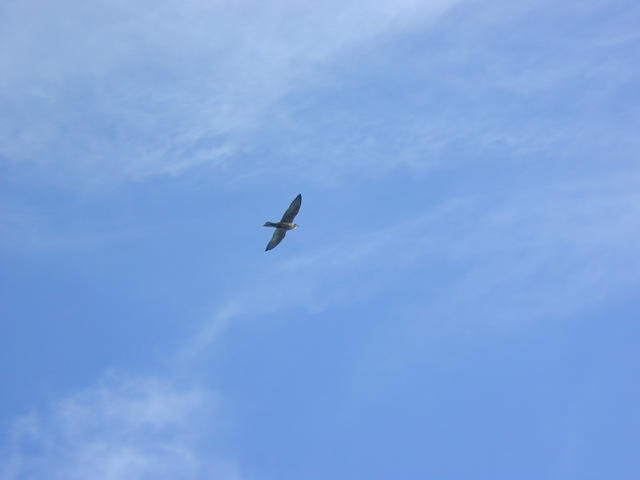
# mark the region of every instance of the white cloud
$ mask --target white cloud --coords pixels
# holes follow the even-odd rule
[[[90,7],[76,1],[51,3],[34,0],[5,5],[0,28],[0,68],[5,74],[0,84],[0,102],[6,115],[0,126],[0,153],[12,166],[45,168],[51,173],[67,178],[81,172],[82,182],[97,182],[109,178],[132,178],[157,174],[176,174],[199,163],[223,168],[231,155],[241,156],[243,140],[237,137],[268,121],[269,109],[277,100],[314,80],[310,73],[320,63],[378,35],[435,17],[459,0],[380,2],[335,2],[302,6],[296,2],[201,2],[93,2]]]
[[[57,402],[45,411],[35,412],[18,419],[14,424],[9,443],[3,449],[4,469],[0,471],[3,479],[39,478],[48,479],[144,479],[207,478],[240,479],[240,474],[234,465],[201,444],[206,435],[210,446],[216,444],[210,440],[216,428],[222,431],[216,396],[205,390],[197,388],[183,389],[161,379],[126,376],[111,373],[96,385],[87,388]]]
[[[511,154],[541,152],[585,154],[597,147],[607,150],[623,161],[637,146],[637,116],[631,111],[621,116],[606,113],[639,73],[634,57],[636,38],[632,11],[624,18],[604,2],[571,2],[565,6],[494,1],[489,4],[456,0],[304,4],[283,0],[269,3],[250,1],[93,2],[90,8],[74,0],[53,3],[36,0],[7,4],[0,18],[0,106],[0,157],[13,171],[74,186],[157,175],[178,175],[200,165],[214,176],[228,176],[232,180],[270,175],[288,175],[311,182],[331,184],[348,177],[378,176],[398,166],[421,171],[456,161],[450,150],[462,145],[474,151],[498,147]],[[594,23],[589,18],[594,15],[610,20]]]

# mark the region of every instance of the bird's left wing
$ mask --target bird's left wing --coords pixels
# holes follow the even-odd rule
[[[300,193],[292,202],[282,217],[281,222],[291,223],[300,210],[301,202],[302,198]]]
[[[282,228],[276,228],[271,239],[268,244],[265,250],[266,251],[273,249],[276,246],[280,243],[285,236],[286,234],[286,230]]]

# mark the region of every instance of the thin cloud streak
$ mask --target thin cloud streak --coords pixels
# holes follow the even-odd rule
[[[467,324],[490,327],[504,323],[525,322],[543,318],[562,318],[584,309],[591,308],[613,295],[624,294],[640,282],[640,194],[640,177],[636,175],[615,176],[599,181],[573,182],[505,194],[483,194],[451,199],[425,214],[367,234],[345,235],[334,243],[285,261],[222,303],[182,352],[182,359],[196,358],[215,342],[234,321],[294,308],[322,311],[358,300],[399,294],[388,290],[394,278],[432,268],[450,270],[445,282],[432,292],[427,285],[420,292],[421,301],[413,301],[401,309],[411,308],[413,318],[425,314],[448,320],[453,331]]]

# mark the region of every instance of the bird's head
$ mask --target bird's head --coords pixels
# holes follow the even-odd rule
[[[299,225],[294,223],[293,225],[293,229],[297,229]]]

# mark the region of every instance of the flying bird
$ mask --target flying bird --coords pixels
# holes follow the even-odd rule
[[[280,243],[285,236],[287,231],[295,229],[299,226],[292,221],[298,213],[300,208],[302,198],[300,193],[291,203],[279,222],[267,222],[263,225],[266,227],[275,227],[274,233],[265,250],[266,251],[271,250]]]

